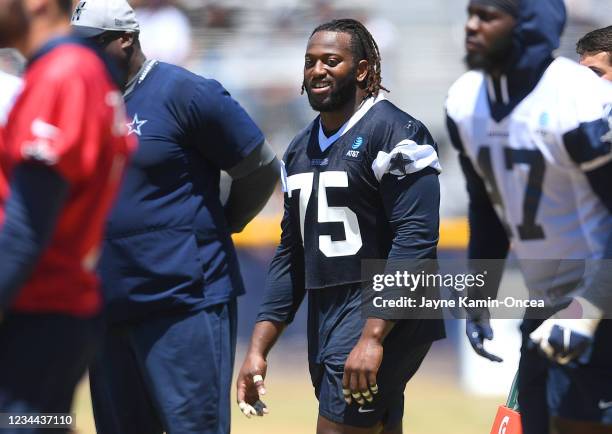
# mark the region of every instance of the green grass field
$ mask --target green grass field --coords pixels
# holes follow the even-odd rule
[[[404,434],[488,434],[498,406],[504,402],[504,398],[483,398],[466,395],[459,387],[452,369],[439,369],[445,365],[452,365],[452,360],[442,360],[438,358],[425,361],[422,369],[408,385],[405,395],[406,399],[404,422]],[[246,419],[238,410],[237,405],[232,410],[232,433],[241,434],[314,434],[317,414],[317,402],[313,393],[306,365],[301,359],[294,357],[287,360],[281,352],[277,352],[275,357],[271,358],[266,384],[268,392],[265,400],[271,413],[263,418]],[[80,386],[75,401],[77,428],[79,434],[95,434],[87,384],[85,380]],[[240,351],[237,360],[242,361]],[[232,388],[232,395],[235,401],[235,392]]]

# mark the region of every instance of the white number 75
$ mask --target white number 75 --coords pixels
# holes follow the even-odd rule
[[[348,188],[348,177],[346,172],[340,171],[320,172],[318,189],[317,218],[318,223],[339,222],[343,224],[346,240],[333,241],[330,235],[319,235],[318,242],[320,251],[327,257],[347,256],[356,254],[362,246],[362,240],[357,217],[355,213],[347,207],[329,207],[325,188],[332,187],[341,187]],[[304,241],[304,228],[306,212],[312,191],[314,177],[314,173],[302,173],[289,176],[287,180],[287,187],[289,198],[294,190],[299,190],[299,206],[300,230]]]

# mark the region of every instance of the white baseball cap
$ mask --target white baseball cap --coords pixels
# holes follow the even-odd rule
[[[78,4],[73,13],[71,21],[75,34],[87,38],[95,37],[107,31],[134,32],[139,32],[139,25],[136,19],[135,12],[126,0],[82,0]]]

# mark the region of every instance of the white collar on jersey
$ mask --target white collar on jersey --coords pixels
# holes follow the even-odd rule
[[[329,148],[333,143],[352,128],[376,103],[386,99],[383,93],[381,91],[376,98],[370,97],[364,100],[359,108],[351,117],[336,133],[329,137],[324,134],[320,119],[319,120],[319,128],[318,139],[320,148],[322,152]]]
[[[123,94],[124,98],[131,94],[137,85],[138,85],[146,78],[149,73],[158,62],[158,61],[153,59],[149,59],[144,62],[140,69],[137,73],[125,86]]]
[[[508,85],[508,79],[506,75],[502,75],[499,80],[500,84],[501,95],[503,104],[507,105],[510,103],[510,99]],[[491,76],[487,74],[486,76],[487,86],[488,93],[490,98],[495,104],[498,100],[493,80]]]

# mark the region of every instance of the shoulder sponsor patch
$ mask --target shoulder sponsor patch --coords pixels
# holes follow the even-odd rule
[[[365,140],[362,135],[358,135],[354,140],[351,145],[344,150],[343,159],[347,160],[360,161],[361,159],[362,151]]]

